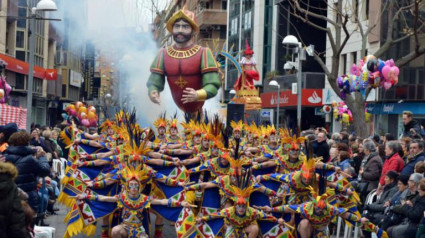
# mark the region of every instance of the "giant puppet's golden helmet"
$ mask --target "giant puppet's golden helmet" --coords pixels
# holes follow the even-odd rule
[[[189,23],[192,27],[194,31],[195,32],[199,32],[199,27],[197,23],[196,22],[196,18],[194,13],[188,10],[183,8],[175,13],[173,15],[167,22],[166,26],[167,30],[171,33],[173,32],[173,26],[176,21],[180,19],[183,19]]]

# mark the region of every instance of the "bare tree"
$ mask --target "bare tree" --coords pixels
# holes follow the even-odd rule
[[[324,4],[327,8],[320,9],[328,12],[327,16],[318,14],[309,3],[309,0],[287,0],[290,6],[289,10],[291,15],[308,25],[326,32],[327,37],[332,53],[328,68],[323,58],[325,52],[315,52],[314,58],[321,66],[326,75],[329,82],[334,91],[338,94],[339,90],[337,82],[341,54],[350,38],[355,34],[359,34],[362,40],[361,53],[361,59],[365,56],[367,48],[367,42],[369,37],[376,27],[384,22],[388,22],[386,33],[381,38],[381,47],[375,52],[369,52],[377,57],[381,57],[391,48],[403,41],[407,41],[414,42],[414,50],[396,60],[396,65],[400,68],[425,53],[425,44],[420,45],[420,40],[424,35],[424,27],[425,23],[421,13],[424,7],[424,0],[383,0],[381,9],[373,9],[378,11],[370,17],[368,21],[361,20],[360,12],[357,6],[366,4],[370,1],[362,0],[336,0],[330,1],[324,0]],[[359,91],[347,96],[345,101],[353,115],[353,125],[357,135],[364,137],[368,135],[365,119],[365,100],[371,90],[367,90],[365,99]],[[317,24],[318,21],[326,21],[327,27]]]

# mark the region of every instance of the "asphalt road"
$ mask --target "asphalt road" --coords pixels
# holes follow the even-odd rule
[[[61,210],[57,211],[58,215],[54,215],[48,216],[45,222],[56,229],[55,234],[55,238],[59,238],[63,236],[66,230],[66,224],[64,224],[64,219],[66,215],[67,211],[67,207],[60,205],[56,206]],[[176,237],[174,226],[170,226],[169,222],[165,221],[165,223],[163,229],[163,237],[166,238]],[[98,228],[97,229],[94,237],[100,237],[101,235],[101,224],[98,224]],[[154,226],[152,223],[151,229],[152,233],[151,233],[150,237],[154,237]],[[77,236],[75,237],[77,238],[83,238],[88,237],[82,234],[81,234]],[[155,221],[155,216],[151,214],[151,221]]]

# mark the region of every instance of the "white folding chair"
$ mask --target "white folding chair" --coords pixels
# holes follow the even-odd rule
[[[36,238],[53,238],[55,237],[55,233],[56,229],[52,227],[46,227],[38,226],[34,226],[34,233]]]

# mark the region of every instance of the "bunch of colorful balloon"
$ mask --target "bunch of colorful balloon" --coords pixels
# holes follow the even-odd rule
[[[7,100],[12,88],[11,87],[6,81],[6,77],[2,75],[0,75],[0,104],[2,104],[6,103]]]
[[[98,119],[96,111],[96,108],[93,106],[88,106],[81,102],[75,102],[74,104],[70,104],[66,107],[65,112],[66,113],[62,113],[62,117],[66,120],[71,116],[78,118],[81,124],[82,125],[86,127],[97,127],[97,123]]]
[[[333,113],[334,117],[336,120],[348,125],[353,121],[353,117],[351,112],[348,108],[348,107],[344,102],[340,102],[338,103],[334,101],[333,103],[332,101]]]
[[[368,87],[373,88],[382,87],[386,90],[390,89],[393,86],[398,83],[399,68],[395,65],[392,59],[385,61],[378,59],[373,55],[369,55],[364,58],[358,65],[355,64],[351,67],[350,74],[343,75],[337,78],[338,87],[340,88],[340,96],[342,100],[346,100],[346,95],[356,91],[361,92],[365,97],[365,92]]]

